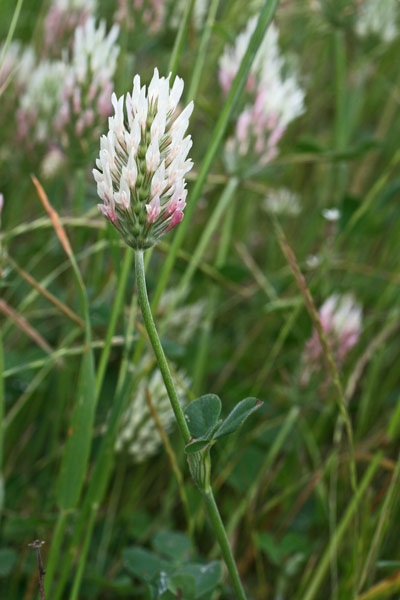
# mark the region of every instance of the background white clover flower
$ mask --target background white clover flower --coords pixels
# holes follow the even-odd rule
[[[55,127],[60,133],[64,148],[75,150],[79,144],[83,152],[87,153],[89,149],[88,145],[99,137],[103,128],[104,119],[111,114],[112,108],[110,99],[113,89],[113,77],[116,69],[119,47],[116,42],[119,31],[118,25],[114,25],[107,34],[104,20],[97,25],[94,17],[89,17],[83,26],[76,27],[71,60],[66,62],[66,74],[62,92],[62,101],[60,109],[55,118]]]
[[[46,18],[44,28],[44,49],[53,56],[59,56],[62,49],[68,46],[68,42],[71,38],[77,26],[83,25],[90,16],[95,14],[97,7],[97,0],[53,0]]]
[[[279,48],[278,39],[278,31],[275,25],[271,24],[258,51],[246,83],[246,89],[251,101],[238,116],[233,137],[229,139],[225,147],[227,164],[230,171],[246,161],[253,167],[257,165],[264,166],[278,155],[278,144],[289,123],[304,112],[304,91],[299,85],[296,73],[287,69],[286,61]],[[257,19],[251,17],[245,29],[237,38],[235,45],[226,48],[219,62],[219,80],[224,94],[229,91],[255,27]]]
[[[301,206],[299,196],[290,190],[285,188],[281,188],[276,190],[271,190],[264,200],[263,206],[266,211],[274,214],[296,216],[301,212]]]
[[[54,62],[46,61],[42,61],[31,72],[26,84],[26,89],[20,98],[19,107],[17,114],[18,128],[19,136],[24,139],[28,147],[32,147],[37,143],[47,144],[52,131],[52,125],[54,117],[60,109],[61,105],[61,94],[67,69],[65,64],[60,61]]]
[[[21,92],[30,73],[34,67],[35,61],[34,53],[31,47],[25,47],[18,41],[12,41],[9,45],[2,65],[0,71],[0,93],[2,93],[5,86],[11,83],[18,92]],[[0,55],[1,57],[4,49],[4,43],[0,45]]]
[[[349,293],[343,295],[335,294],[331,295],[324,303],[319,310],[319,316],[322,327],[326,335],[335,359],[339,365],[343,363],[348,353],[355,345],[358,341],[362,330],[362,307],[356,300],[353,294]],[[322,360],[322,349],[317,331],[314,330],[312,336],[306,344],[303,354],[302,359],[304,370],[302,377],[303,383],[307,382],[312,372],[320,369]]]
[[[397,19],[398,19],[399,4],[397,0],[361,0],[358,7],[355,30],[358,35],[364,37],[372,34],[377,36],[386,42],[391,42],[397,37],[398,33]]]
[[[147,91],[145,86],[141,86],[140,75],[135,75],[132,93],[119,98],[112,96],[114,116],[109,118],[109,133],[101,137],[99,158],[93,171],[98,193],[104,204],[98,205],[100,211],[118,230],[128,245],[136,249],[150,248],[167,232],[182,220],[187,194],[185,176],[194,163],[186,157],[192,145],[191,135],[185,136],[193,106],[193,101],[178,115],[177,106],[183,91],[183,80],[177,77],[170,89],[170,76],[160,78],[156,68]]]
[[[266,80],[269,78],[273,79],[279,76],[284,64],[284,60],[280,53],[278,42],[279,35],[275,24],[271,23],[266,34],[263,39],[252,65],[246,86],[249,91],[254,90],[257,78],[262,78]],[[228,92],[236,75],[251,38],[255,30],[257,23],[257,16],[250,18],[245,28],[237,37],[234,45],[227,45],[219,60],[219,78],[220,84],[225,93]],[[260,77],[262,73],[264,77]]]
[[[117,451],[126,450],[137,463],[142,462],[156,453],[161,445],[161,438],[146,401],[146,391],[147,389],[164,430],[170,432],[175,422],[174,415],[160,371],[156,368],[152,373],[142,379],[130,405],[121,419],[120,431],[115,446]],[[179,389],[185,389],[189,387],[190,381],[183,372],[178,371],[176,375],[176,383]],[[143,359],[141,366],[151,363],[151,358]],[[182,393],[181,402],[183,406]],[[139,367],[138,372],[142,371]]]

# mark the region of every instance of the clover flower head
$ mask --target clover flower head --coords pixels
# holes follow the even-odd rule
[[[123,416],[115,447],[117,451],[127,450],[134,462],[139,463],[145,461],[156,453],[161,445],[162,441],[156,425],[146,401],[146,392],[148,392],[163,428],[167,433],[172,430],[174,423],[174,416],[160,371],[157,369],[143,379],[139,385],[130,405]],[[177,382],[181,388],[189,388],[190,382],[184,373],[178,370],[176,374]],[[150,358],[145,362],[151,362]],[[144,366],[144,360],[140,366]]]
[[[301,210],[300,200],[297,194],[293,193],[290,189],[282,188],[271,191],[264,200],[263,207],[267,212],[278,215],[282,215],[297,216]]]
[[[8,48],[2,65],[0,71],[0,91],[10,82],[12,81],[16,90],[20,92],[23,88],[28,77],[34,65],[35,60],[33,50],[29,47],[25,47],[18,41],[12,41]],[[2,55],[4,48],[4,43],[0,47],[0,56]]]
[[[135,249],[145,249],[151,247],[167,232],[182,220],[187,195],[185,176],[194,164],[187,156],[192,144],[191,136],[185,136],[193,106],[193,101],[178,115],[177,106],[183,91],[183,80],[177,77],[170,88],[170,77],[160,77],[157,68],[146,92],[146,86],[142,86],[139,75],[134,77],[132,94],[120,97],[111,96],[115,115],[109,118],[109,133],[101,137],[99,158],[93,171],[98,193],[104,204],[98,205],[100,211],[116,228],[129,246]]]
[[[279,151],[278,144],[290,122],[304,112],[304,92],[298,82],[296,73],[287,69],[286,61],[279,48],[279,34],[275,25],[271,24],[258,51],[246,83],[247,96],[250,101],[238,116],[233,136],[228,140],[225,150],[225,158],[229,169],[234,170],[241,164],[246,162],[253,167],[266,165],[276,157]],[[256,25],[256,18],[251,18],[245,30],[238,36],[235,44],[226,48],[220,60],[219,79],[223,93],[228,92]]]
[[[118,25],[114,25],[107,34],[104,20],[97,25],[94,17],[89,17],[84,25],[79,26],[75,31],[71,60],[66,62],[66,74],[62,92],[62,100],[60,109],[55,119],[55,127],[60,134],[64,147],[76,150],[77,146],[81,146],[84,153],[88,151],[87,144],[96,140],[102,132],[102,126],[104,119],[110,115],[113,109],[110,100],[113,89],[113,77],[116,69],[119,47],[116,43],[119,31]]]
[[[261,71],[268,73],[271,79],[279,74],[284,64],[283,58],[281,57],[278,42],[279,35],[275,24],[271,23],[253,62],[246,84],[246,89],[250,91],[254,90],[257,78],[259,78]],[[257,24],[257,16],[250,18],[243,32],[238,35],[234,45],[227,45],[219,60],[219,81],[224,93],[228,93],[241,63]]]
[[[319,310],[319,316],[322,327],[326,335],[333,354],[335,359],[339,365],[343,363],[348,353],[357,343],[361,334],[362,328],[362,309],[361,305],[357,303],[353,294],[349,293],[343,295],[335,294],[331,295],[324,303]],[[305,367],[302,380],[307,381],[312,371],[318,370],[320,366],[323,353],[318,334],[316,330],[314,330],[311,338],[306,344],[303,356],[303,363]]]
[[[77,26],[84,24],[88,18],[96,12],[97,0],[53,0],[52,4],[45,20],[44,45],[47,52],[53,56],[60,55],[61,51],[67,44]]]
[[[61,103],[61,93],[66,73],[66,65],[60,61],[55,62],[45,61],[41,61],[36,68],[32,70],[26,84],[26,89],[20,98],[19,107],[17,112],[18,130],[19,136],[26,141],[28,146],[32,147],[35,143],[46,144],[52,131],[52,124],[54,115],[58,113]]]
[[[381,38],[385,42],[391,42],[398,36],[398,28],[396,24],[398,16],[398,9],[399,5],[397,0],[362,0],[357,3],[359,4],[355,30],[359,36],[364,37],[371,35],[371,34]]]

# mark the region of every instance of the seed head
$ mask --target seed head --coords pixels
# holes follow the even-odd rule
[[[99,196],[104,203],[98,205],[99,210],[116,228],[129,246],[135,249],[145,249],[151,247],[168,231],[178,224],[183,218],[183,212],[186,202],[185,174],[194,166],[187,156],[192,144],[191,136],[185,136],[193,106],[193,101],[178,115],[176,109],[183,90],[183,80],[177,77],[170,89],[170,76],[160,78],[156,68],[147,92],[145,86],[141,86],[140,75],[135,75],[132,93],[117,99],[116,94],[111,95],[115,114],[109,120],[109,132],[100,139],[100,157],[96,162],[98,169],[93,170]]]

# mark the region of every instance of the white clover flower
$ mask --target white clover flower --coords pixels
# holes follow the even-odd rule
[[[234,170],[242,163],[248,162],[251,167],[267,164],[277,156],[279,142],[290,122],[304,112],[304,92],[300,86],[295,73],[289,71],[278,44],[278,31],[275,25],[271,24],[257,53],[247,80],[246,89],[251,101],[242,111],[237,119],[234,136],[228,140],[225,150],[225,156],[229,169]],[[223,91],[227,93],[231,86],[256,25],[257,17],[250,19],[244,32],[239,35],[234,46],[228,46],[221,57],[219,64],[219,80]]]
[[[45,21],[44,43],[46,51],[51,53],[52,56],[59,55],[62,49],[68,45],[69,40],[78,25],[83,25],[90,16],[95,14],[97,7],[97,0],[53,0]]]
[[[338,364],[342,364],[347,354],[357,343],[361,334],[362,328],[362,309],[361,304],[357,303],[353,294],[349,293],[344,295],[334,294],[329,297],[322,306],[319,311],[319,316],[322,327],[326,335],[335,359]],[[304,368],[302,379],[305,384],[307,382],[312,372],[318,370],[321,366],[322,356],[323,352],[317,331],[314,329],[311,339],[307,342],[304,350],[302,359]]]
[[[52,179],[54,177],[58,174],[65,164],[66,160],[65,154],[57,147],[51,147],[44,157],[40,167],[41,176],[46,180]]]
[[[301,210],[300,200],[297,194],[293,193],[290,189],[282,188],[270,192],[266,197],[263,204],[264,209],[268,212],[279,215],[297,216]]]
[[[61,104],[61,93],[63,86],[66,73],[66,66],[62,61],[55,62],[43,61],[31,72],[26,84],[26,88],[20,99],[19,108],[17,112],[18,130],[20,136],[25,139],[30,147],[36,142],[43,143],[47,143],[51,133],[54,116],[59,111]]]
[[[254,90],[256,80],[262,74],[266,81],[268,77],[272,80],[279,76],[284,65],[284,61],[280,53],[278,42],[279,35],[275,24],[271,23],[253,62],[246,86],[249,91]],[[219,60],[219,78],[220,84],[225,93],[228,92],[236,75],[251,38],[256,28],[258,18],[255,16],[250,18],[244,31],[239,34],[236,39],[235,44],[226,46],[222,55]]]
[[[340,213],[339,209],[335,208],[328,208],[322,210],[322,215],[326,220],[330,222],[334,222],[338,221],[340,217]]]
[[[359,5],[355,29],[357,34],[363,37],[373,34],[379,37],[385,42],[391,42],[397,37],[398,33],[397,21],[398,17],[398,9],[399,5],[397,0],[360,0]]]
[[[29,47],[25,47],[18,41],[12,41],[7,50],[0,72],[0,92],[4,86],[7,85],[11,80],[18,91],[21,91],[34,66],[35,59],[33,50]],[[1,57],[4,49],[4,43],[0,45],[0,55]]]
[[[160,371],[156,369],[140,383],[131,403],[122,418],[120,430],[115,447],[117,451],[126,449],[136,463],[142,462],[156,453],[161,445],[161,438],[146,401],[146,389],[150,393],[151,399],[164,430],[168,433],[172,430],[175,420],[173,412]],[[176,383],[184,389],[190,386],[190,380],[182,373],[178,371]]]
[[[111,114],[112,108],[110,100],[113,89],[113,77],[116,69],[119,47],[116,42],[120,30],[115,24],[107,34],[106,25],[102,20],[97,27],[94,17],[89,17],[83,26],[76,27],[71,60],[66,62],[66,74],[62,92],[62,103],[59,111],[55,118],[55,126],[60,134],[64,147],[75,151],[78,145],[86,155],[89,149],[87,145],[97,139],[101,133],[104,119]]]
[[[194,163],[186,157],[192,145],[191,136],[185,136],[193,106],[192,101],[179,115],[176,109],[183,91],[183,80],[177,76],[171,89],[169,76],[160,78],[156,68],[146,94],[146,86],[142,86],[139,75],[135,76],[132,94],[120,97],[112,96],[114,116],[109,118],[109,132],[100,139],[100,157],[96,162],[98,169],[93,170],[99,196],[104,202],[98,206],[100,211],[118,230],[128,245],[136,249],[150,248],[167,232],[182,220],[187,195],[185,176]]]

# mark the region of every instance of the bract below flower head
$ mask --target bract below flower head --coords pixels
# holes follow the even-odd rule
[[[166,233],[182,220],[187,195],[185,176],[194,164],[187,156],[192,144],[191,136],[185,136],[193,106],[193,101],[178,115],[177,108],[184,86],[183,80],[177,77],[170,88],[170,77],[160,77],[156,68],[147,92],[145,86],[141,86],[140,75],[135,75],[132,93],[119,97],[111,96],[115,115],[109,118],[109,133],[101,137],[99,158],[93,171],[98,193],[104,204],[98,205],[100,211],[116,228],[129,246],[135,249],[145,249],[151,247]]]

